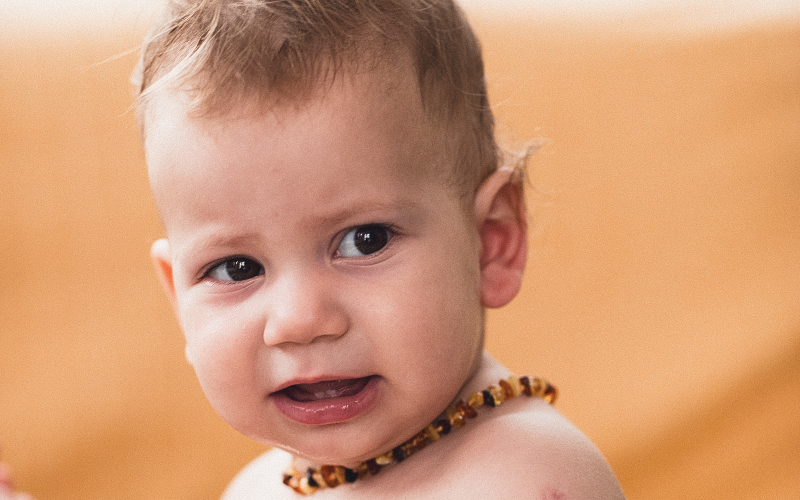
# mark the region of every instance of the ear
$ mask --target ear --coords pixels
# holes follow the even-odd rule
[[[150,254],[159,280],[164,290],[174,309],[177,311],[177,304],[173,274],[173,270],[168,239],[159,239],[153,243]]]
[[[483,306],[494,308],[504,306],[514,298],[520,290],[527,254],[527,233],[526,214],[521,177],[513,168],[503,167],[491,174],[479,187],[475,199],[475,212],[481,244],[480,266],[481,272],[481,301]]]

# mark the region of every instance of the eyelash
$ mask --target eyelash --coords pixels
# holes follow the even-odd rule
[[[208,279],[223,283],[233,283],[242,282],[264,274],[264,267],[256,260],[246,256],[240,255],[223,258],[214,262],[205,268],[201,275],[200,280],[201,281]],[[251,265],[258,266],[258,271],[251,277],[240,280],[232,279],[230,280],[214,278],[211,274],[224,265],[233,263],[237,261]],[[230,276],[229,270],[227,270],[229,275]]]
[[[346,259],[355,258],[368,258],[374,256],[383,252],[384,250],[399,233],[394,226],[380,223],[369,223],[351,227],[344,231],[342,238],[339,241],[335,252],[336,256]],[[359,233],[363,236],[374,231],[376,229],[382,230],[385,234],[362,239],[362,241],[356,241],[348,245],[348,250],[354,250],[362,254],[361,255],[349,257],[342,254],[343,246],[347,241],[348,236],[352,234],[357,238]],[[381,247],[367,253],[364,248],[359,248],[359,242],[363,245],[378,245]]]
[[[348,228],[343,234],[337,245],[335,253],[336,256],[344,259],[367,258],[380,254],[391,242],[398,234],[397,230],[393,225],[378,223],[369,223],[355,226]],[[207,266],[200,275],[199,281],[210,279],[216,282],[227,283],[235,283],[247,281],[256,277],[264,274],[264,267],[256,260],[243,255],[234,255],[215,261]],[[342,246],[345,242],[345,239],[353,232],[355,237],[360,229],[362,233],[367,233],[371,229],[379,229],[385,232],[385,241],[376,241],[381,247],[369,253],[364,253],[362,249],[358,248],[358,242],[354,243],[349,250],[355,249],[363,254],[361,256],[349,257],[341,255]],[[232,279],[223,279],[215,278],[211,275],[222,266],[231,264],[237,261],[246,265],[246,264],[258,266],[258,270],[251,276],[240,280]],[[230,278],[235,278],[230,273],[230,269],[225,269]]]

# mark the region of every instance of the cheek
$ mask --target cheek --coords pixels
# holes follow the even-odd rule
[[[361,313],[381,323],[381,337],[390,348],[386,349],[388,355],[422,371],[430,371],[445,366],[460,370],[461,365],[467,366],[481,346],[482,324],[477,266],[468,256],[438,253],[435,248],[428,248],[424,258],[417,258],[415,266],[408,266],[409,271],[392,279],[392,288],[387,287],[381,295],[373,294],[368,302],[364,302]]]
[[[196,304],[188,301],[179,305],[180,319],[186,339],[186,351],[187,359],[194,368],[202,387],[210,399],[216,394],[236,394],[256,377],[255,368],[255,360],[260,340],[258,320],[235,308],[230,311],[221,310],[207,304]]]
[[[427,276],[420,276],[420,280],[428,282],[428,289],[424,300],[427,314],[433,323],[438,324],[438,332],[432,335],[431,343],[439,347],[434,355],[438,358],[452,356],[453,360],[471,365],[472,359],[482,347],[482,310],[480,300],[480,277],[477,254],[472,252],[470,247],[466,243],[457,248],[461,252],[442,252],[438,263],[431,265],[427,272]]]

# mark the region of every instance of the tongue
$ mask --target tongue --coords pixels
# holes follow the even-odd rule
[[[368,376],[367,378],[326,381],[312,384],[299,384],[293,385],[284,389],[284,393],[291,399],[300,402],[316,401],[341,397],[345,397],[354,395],[358,393],[365,387],[369,380]]]

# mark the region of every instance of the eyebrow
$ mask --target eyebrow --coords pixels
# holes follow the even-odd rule
[[[313,224],[307,224],[309,227],[313,225],[326,227],[340,224],[344,221],[358,217],[360,213],[368,215],[378,212],[405,213],[410,213],[413,219],[417,219],[421,215],[419,205],[409,200],[401,199],[388,202],[373,200],[351,204],[341,210],[336,211],[332,214],[314,218]]]
[[[209,232],[191,240],[176,256],[178,260],[191,260],[198,253],[198,249],[204,249],[224,247],[236,247],[253,245],[258,243],[261,239],[257,232],[231,235],[220,232]]]

